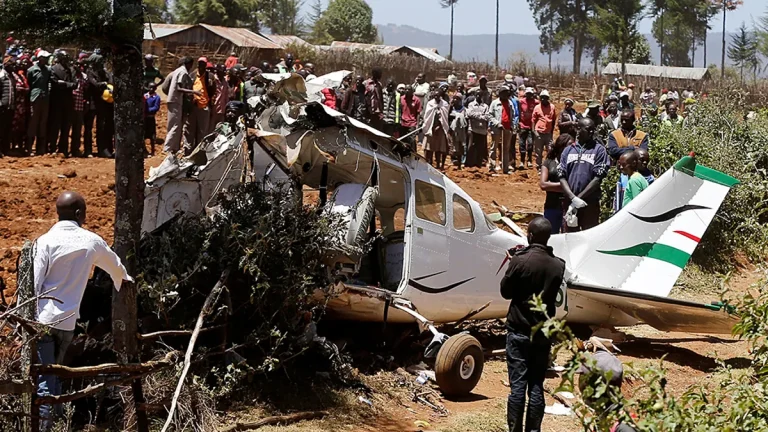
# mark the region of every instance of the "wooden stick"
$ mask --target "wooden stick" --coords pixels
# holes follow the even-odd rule
[[[69,367],[57,364],[39,365],[35,365],[36,371],[41,375],[55,375],[64,378],[77,378],[111,374],[139,374],[148,373],[171,366],[175,364],[174,359],[177,355],[177,352],[171,350],[163,359],[151,361],[144,363],[118,364],[114,363],[109,363],[92,366],[78,367]]]
[[[220,278],[207,297],[201,310],[196,323],[195,328],[191,336],[185,356],[183,369],[174,394],[168,416],[161,432],[166,432],[172,423],[178,401],[185,379],[190,367],[192,354],[194,350],[195,344],[206,316],[211,313],[220,293],[222,292],[225,282],[231,270],[227,269],[222,272]]]
[[[166,331],[160,331],[144,334],[138,334],[137,336],[139,340],[149,340],[169,336],[188,336],[192,334],[194,330],[168,330]],[[224,327],[224,325],[218,325],[199,330],[201,332],[205,332]]]
[[[309,420],[322,418],[328,415],[328,411],[312,411],[280,416],[267,417],[257,421],[243,423],[239,422],[221,431],[222,432],[236,432],[259,428],[263,426],[280,424],[281,425],[285,425],[304,420]]]
[[[92,395],[108,388],[128,383],[140,378],[149,373],[142,373],[96,384],[92,384],[81,390],[63,395],[51,396],[39,396],[34,399],[34,405],[51,404],[60,404],[73,401],[79,399]]]
[[[490,306],[491,302],[489,301],[484,305],[471,311],[466,315],[454,323],[453,326],[455,328],[462,324],[464,322],[471,319],[472,318]]]

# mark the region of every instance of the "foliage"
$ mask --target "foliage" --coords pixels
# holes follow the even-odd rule
[[[315,0],[310,6],[310,10],[307,17],[307,26],[308,32],[305,36],[308,42],[315,44],[319,44],[323,40],[327,40],[331,37],[327,34],[323,34],[323,29],[318,24],[324,11],[322,0]]]
[[[315,43],[327,45],[334,41],[341,41],[365,43],[374,43],[377,39],[377,31],[372,22],[373,12],[369,5],[363,0],[331,0],[313,30],[319,38]]]
[[[650,46],[646,38],[641,35],[639,38],[635,39],[633,44],[629,45],[627,54],[626,63],[635,64],[653,64],[651,57]],[[614,46],[610,46],[608,50],[606,61],[606,64],[612,62],[620,62],[621,60],[620,54]]]
[[[631,365],[625,365],[625,374],[634,377],[633,397],[628,399],[623,396],[620,390],[607,385],[607,378],[598,374],[593,374],[587,386],[582,389],[582,397],[588,404],[578,403],[574,409],[586,431],[599,431],[608,430],[618,421],[630,424],[640,431],[686,432],[691,431],[768,431],[768,411],[764,407],[768,389],[768,342],[764,336],[768,328],[768,285],[763,281],[757,285],[758,295],[754,297],[748,294],[736,307],[743,319],[734,328],[735,335],[748,341],[751,346],[752,368],[742,371],[736,371],[722,362],[712,375],[720,378],[717,383],[704,382],[694,384],[678,397],[667,392],[663,360],[658,367],[634,370]],[[581,353],[572,332],[561,320],[547,320],[540,328],[557,342],[553,352],[571,353],[559,390],[572,390],[575,386],[576,372],[583,363],[589,364],[590,360]],[[539,299],[534,299],[532,308],[545,313],[546,309]]]
[[[734,254],[743,253],[753,260],[761,260],[768,251],[768,155],[768,116],[762,114],[756,119],[748,122],[744,120],[744,102],[742,93],[738,89],[727,93],[710,95],[708,99],[693,106],[686,107],[687,117],[683,127],[660,127],[657,121],[649,123],[651,168],[656,176],[661,175],[683,156],[693,151],[697,157],[697,162],[730,175],[740,180],[741,184],[732,188],[693,255],[693,260],[711,271],[727,271],[733,264]],[[610,214],[609,208],[614,195],[615,181],[610,178],[603,182],[603,215]]]
[[[329,287],[332,281],[330,272],[323,262],[327,252],[336,246],[335,234],[339,226],[337,220],[308,207],[297,205],[296,196],[285,189],[264,192],[259,184],[244,184],[233,189],[219,201],[220,211],[211,221],[204,216],[182,218],[169,225],[164,232],[146,237],[142,242],[140,267],[144,272],[139,276],[141,309],[161,323],[163,328],[189,328],[193,326],[204,300],[223,270],[231,269],[225,297],[208,325],[227,322],[229,343],[241,347],[237,352],[244,357],[238,368],[248,371],[248,375],[266,373],[284,366],[287,359],[294,359],[307,349],[311,341],[314,324],[323,314],[323,303],[314,299],[315,292]],[[239,372],[228,370],[222,372],[230,375]],[[243,384],[243,379],[237,379],[235,384]],[[218,379],[226,380],[226,374]]]
[[[628,61],[630,49],[645,38],[639,34],[637,27],[644,11],[644,6],[640,0],[608,0],[600,5],[596,5],[596,19],[591,22],[589,31],[603,44],[614,49],[618,54],[623,69]]]
[[[585,48],[594,45],[594,41],[588,30],[596,2],[595,0],[587,0],[575,2],[564,0],[527,0],[536,24],[542,34],[551,35],[552,45],[553,50],[569,41],[573,52],[573,72],[579,75],[581,67],[581,59]],[[549,42],[549,35],[546,39]]]
[[[689,54],[689,50],[692,44],[693,35],[692,20],[689,9],[681,7],[675,0],[662,0],[664,5],[652,25],[652,33],[657,42],[662,46],[661,65],[670,66],[691,67],[691,60]]]
[[[145,19],[147,22],[158,23],[171,23],[174,18],[169,7],[168,0],[144,0],[144,4],[146,9],[145,14]]]
[[[304,36],[306,33],[306,23],[301,13],[304,0],[261,0],[260,8],[261,24],[271,30],[272,34]]]
[[[259,22],[257,12],[259,10],[260,0],[176,0],[174,3],[174,14],[176,22],[186,24],[193,24],[204,23],[212,25],[235,27],[247,27],[253,30],[259,30]]]
[[[758,48],[758,41],[755,32],[748,31],[744,22],[742,22],[738,33],[731,36],[731,42],[727,52],[729,58],[739,69],[741,82],[743,85],[744,75],[744,69],[752,70],[755,74],[760,63]]]
[[[758,49],[760,53],[763,57],[768,57],[768,10],[763,14],[763,15],[759,17],[756,25],[756,35],[758,42]]]
[[[17,38],[41,45],[58,45],[64,43],[78,42],[91,45],[104,43],[112,24],[111,19],[110,3],[105,0],[84,0],[80,1],[60,0],[5,0],[0,7],[0,33],[7,33],[12,32]]]

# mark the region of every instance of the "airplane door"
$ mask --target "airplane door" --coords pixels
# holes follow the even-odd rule
[[[420,170],[412,173],[414,177],[411,217],[412,224],[409,281],[409,286],[426,295],[439,294],[446,281],[445,276],[449,269],[448,216],[448,198],[442,175],[431,175],[430,170]]]

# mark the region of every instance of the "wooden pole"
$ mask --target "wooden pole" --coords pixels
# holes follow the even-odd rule
[[[114,78],[115,122],[115,191],[116,195],[114,239],[114,248],[131,275],[137,274],[137,258],[143,213],[144,165],[142,71],[142,50],[144,19],[141,0],[113,0],[113,31],[111,35]],[[124,283],[120,291],[112,295],[112,330],[115,352],[120,363],[139,363],[139,351],[137,309],[137,286],[133,283]],[[140,378],[132,381],[133,399],[136,406],[145,403]],[[149,425],[144,411],[136,410],[138,432],[149,432]]]
[[[23,320],[30,321],[35,320],[36,302],[26,302],[35,296],[34,289],[34,273],[33,269],[34,247],[30,241],[25,241],[19,258],[17,287],[18,303],[25,305],[18,310],[20,316]],[[31,367],[35,361],[36,351],[35,335],[26,327],[21,326],[22,339],[21,366],[23,381],[37,385],[37,375]],[[22,428],[23,432],[37,432],[39,428],[39,407],[34,403],[35,393],[26,393],[21,396],[23,409]]]

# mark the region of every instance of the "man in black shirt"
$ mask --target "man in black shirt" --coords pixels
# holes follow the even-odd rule
[[[506,299],[511,301],[506,323],[508,332],[506,351],[510,389],[507,407],[509,432],[522,432],[527,388],[529,398],[525,427],[526,432],[540,431],[545,408],[543,384],[549,362],[550,342],[540,330],[532,335],[532,328],[547,319],[542,313],[532,311],[530,301],[536,295],[540,295],[550,317],[554,317],[556,298],[564,277],[565,262],[554,256],[552,248],[547,246],[552,228],[550,222],[541,216],[529,223],[528,232],[529,246],[511,254],[507,271],[501,282],[501,295]]]
[[[70,155],[69,137],[71,129],[72,117],[74,110],[74,100],[73,91],[77,86],[70,64],[69,57],[66,51],[58,50],[55,54],[55,63],[51,68],[50,106],[48,124],[48,148],[51,153],[55,151],[66,156]],[[79,142],[76,148],[73,144],[74,156],[80,156],[74,149],[79,148]]]

